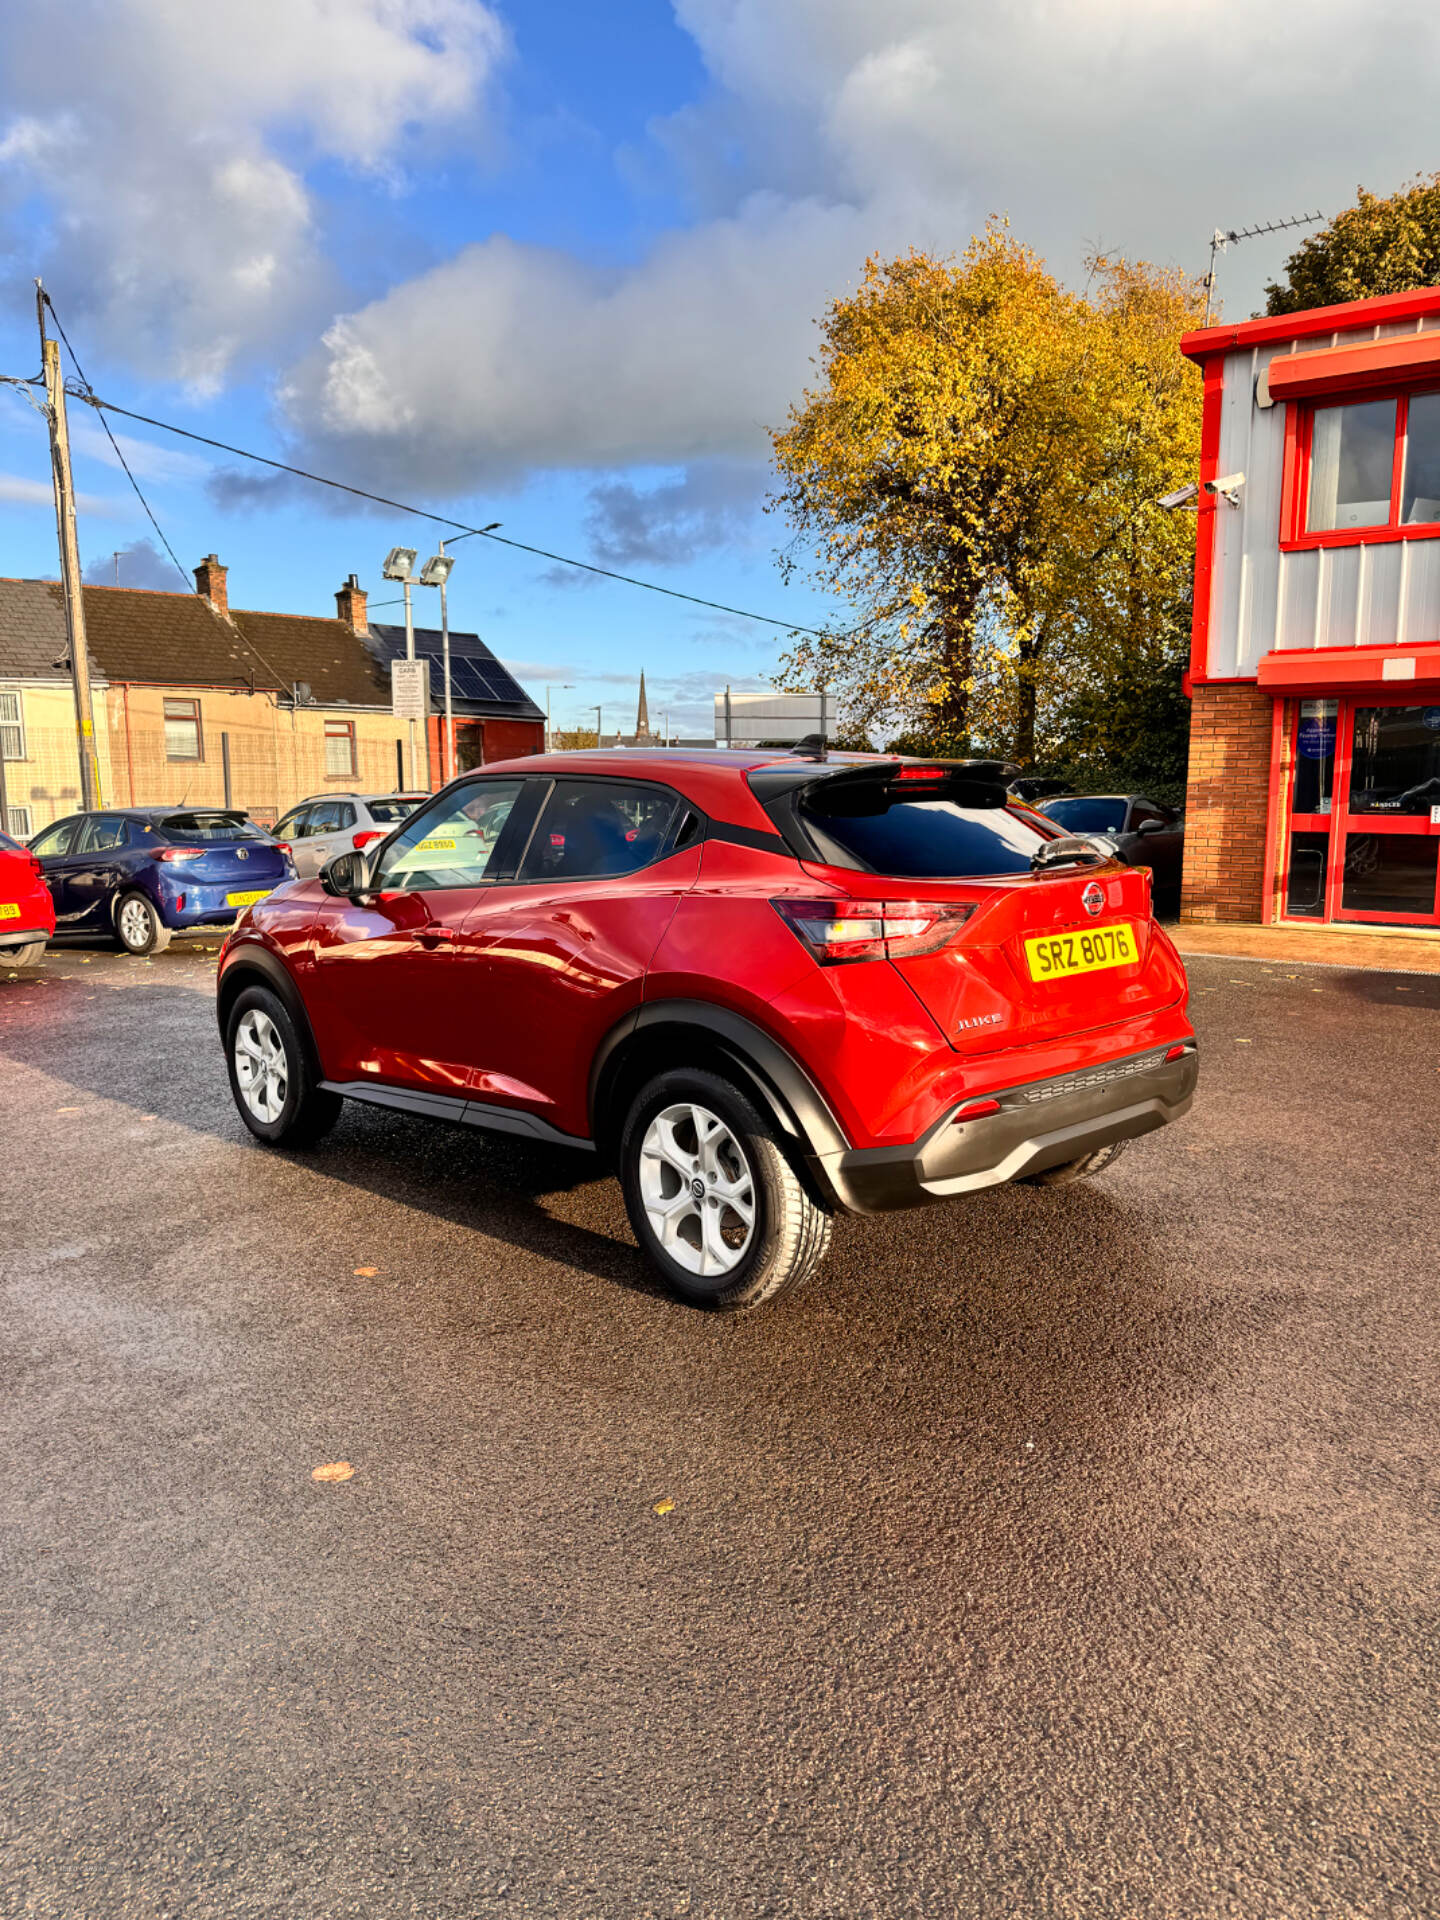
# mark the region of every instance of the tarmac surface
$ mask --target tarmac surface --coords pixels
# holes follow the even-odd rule
[[[1218,960],[1192,964],[1203,1079],[1193,1115],[1071,1190],[1010,1189],[925,1213],[839,1222],[828,1267],[794,1299],[732,1321],[684,1310],[650,1291],[614,1185],[564,1158],[355,1107],[315,1153],[279,1155],[253,1144],[232,1110],[211,1011],[212,943],[144,961],[80,949],[52,953],[39,975],[0,975],[0,1914],[81,1920],[715,1916],[1063,1916],[1097,1920],[1422,1916],[1439,1912],[1435,1690],[1440,979]]]

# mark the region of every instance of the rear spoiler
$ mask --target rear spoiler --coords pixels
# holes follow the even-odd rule
[[[829,857],[817,847],[807,826],[804,808],[840,815],[850,809],[859,814],[872,809],[882,789],[916,799],[944,799],[972,809],[1003,809],[1014,802],[1005,785],[1017,770],[1006,762],[979,759],[922,761],[878,756],[867,761],[774,763],[751,770],[746,777],[751,789],[792,853],[801,860],[825,860]]]

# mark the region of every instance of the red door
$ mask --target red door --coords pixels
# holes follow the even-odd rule
[[[1440,879],[1440,703],[1419,703],[1411,696],[1405,700],[1370,698],[1341,701],[1336,749],[1335,802],[1329,865],[1328,917],[1336,921],[1429,926],[1440,924],[1436,887]]]

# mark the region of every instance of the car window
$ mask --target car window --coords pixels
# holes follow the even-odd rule
[[[499,875],[502,836],[525,784],[521,779],[487,781],[454,790],[413,816],[401,833],[386,845],[383,860],[372,875],[371,884],[376,890],[420,891],[477,886]]]
[[[981,808],[963,806],[948,800],[908,800],[889,787],[843,787],[826,796],[823,786],[807,800],[803,815],[822,853],[836,864],[857,864],[871,872],[905,878],[973,877],[1029,871],[1033,855],[1046,841],[1046,835],[1017,812],[1005,807]]]
[[[208,813],[194,811],[166,817],[157,824],[162,838],[183,843],[221,844],[226,843],[267,841],[271,837],[238,812],[218,812]]]
[[[591,878],[620,875],[641,869],[657,858],[679,805],[675,794],[629,782],[559,780],[554,785],[530,841],[520,875],[522,881]]]
[[[356,825],[356,811],[354,805],[347,803],[337,803],[337,830],[344,830],[352,828]]]
[[[73,816],[51,826],[30,842],[30,851],[39,858],[54,857],[69,852],[77,828],[81,823],[79,818]]]
[[[1069,797],[1040,802],[1038,810],[1071,833],[1124,831],[1126,806],[1124,799],[1086,797]]]
[[[278,823],[275,829],[275,838],[291,841],[305,837],[309,831],[308,823],[310,810],[306,805],[295,809]]]
[[[0,830],[0,851],[17,852],[22,851],[20,844],[4,832]]]
[[[1130,823],[1132,829],[1138,828],[1143,822],[1153,820],[1163,823],[1166,818],[1164,811],[1154,804],[1142,799],[1138,799],[1131,804]]]
[[[371,820],[378,825],[395,825],[410,816],[422,802],[419,798],[370,799],[366,804]]]
[[[321,802],[312,807],[309,828],[310,835],[322,835],[338,831],[342,825],[342,808],[338,802]]]
[[[88,817],[74,849],[78,853],[88,853],[102,850],[125,844],[127,837],[127,822],[119,816],[101,814]]]

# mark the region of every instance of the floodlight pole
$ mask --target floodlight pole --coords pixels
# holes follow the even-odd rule
[[[406,631],[406,659],[412,662],[416,659],[411,588],[413,582],[408,577],[402,582],[404,599]],[[408,723],[410,755],[410,770],[412,786],[418,784],[418,772],[415,736],[415,722],[413,718]],[[433,773],[428,718],[426,724],[426,767],[425,782],[427,791],[433,791]],[[428,695],[428,665],[426,686]]]
[[[550,751],[552,746],[551,695],[554,690],[574,690],[574,683],[546,683],[545,751]]]

